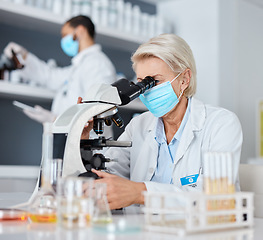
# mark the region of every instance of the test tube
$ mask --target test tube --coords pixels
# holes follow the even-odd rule
[[[235,188],[233,178],[233,159],[231,153],[227,153],[226,156],[227,166],[228,188],[228,192],[229,194],[233,194],[235,192]],[[234,209],[235,207],[235,201],[234,199],[230,199],[229,202],[228,207],[229,205],[229,209]],[[227,221],[234,222],[236,221],[235,215],[231,215],[230,217],[229,215],[229,220]]]
[[[228,192],[227,188],[228,189],[227,171],[227,162],[226,155],[224,154],[221,159],[222,173],[222,193],[226,194]]]
[[[203,160],[204,166],[203,165],[204,171],[204,190],[206,194],[211,194],[211,186],[210,171],[210,167],[209,163],[210,163],[209,159],[210,153],[206,152],[205,154],[204,152],[204,162]]]
[[[228,193],[234,193],[235,191],[233,180],[233,166],[231,153],[227,153],[226,156],[227,166],[227,170],[228,186]]]

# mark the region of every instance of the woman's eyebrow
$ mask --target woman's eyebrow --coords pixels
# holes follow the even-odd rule
[[[159,74],[154,75],[152,76],[153,78],[158,77],[162,77],[164,75]]]
[[[156,74],[152,75],[146,75],[151,77],[153,78],[158,77],[162,76],[161,77],[163,76],[160,74]],[[137,80],[143,80],[143,78],[137,78]],[[145,75],[145,77],[146,77],[146,76]]]

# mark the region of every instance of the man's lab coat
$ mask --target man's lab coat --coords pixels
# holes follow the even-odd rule
[[[133,118],[126,128],[124,132],[117,140],[128,141],[132,141],[132,147],[128,148],[110,148],[105,155],[118,161],[108,163],[107,166],[110,172],[137,182],[145,182],[147,191],[188,191],[201,190],[203,187],[203,174],[199,175],[196,184],[182,186],[180,179],[194,174],[198,174],[202,168],[203,163],[202,158],[203,154],[208,151],[219,152],[231,152],[233,155],[233,172],[236,189],[239,190],[238,169],[239,165],[242,141],[243,139],[241,126],[239,121],[235,114],[225,109],[206,105],[197,99],[192,98],[189,117],[183,132],[174,161],[173,172],[172,176],[173,184],[167,184],[152,182],[150,181],[156,169],[158,153],[158,144],[155,139],[155,131],[157,122],[157,118],[149,112],[144,113],[137,117]]]
[[[26,59],[25,66],[26,66],[21,72],[21,77],[23,77],[55,91],[56,94],[52,104],[52,111],[55,115],[59,115],[72,105],[76,104],[79,96],[84,98],[89,89],[91,89],[94,84],[99,84],[104,83],[111,84],[116,81],[116,75],[114,66],[109,59],[101,50],[101,46],[96,44],[82,51],[72,59],[72,65],[65,67],[58,67],[54,68],[50,67],[43,61],[39,59],[33,54],[29,53]]]

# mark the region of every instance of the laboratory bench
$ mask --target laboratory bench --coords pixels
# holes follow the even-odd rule
[[[83,240],[94,239],[98,240],[102,239],[117,240],[121,239],[130,240],[151,240],[164,239],[171,240],[169,239],[206,240],[223,240],[227,239],[236,240],[261,240],[263,235],[263,218],[254,218],[254,228],[244,228],[225,230],[194,234],[190,234],[183,236],[172,234],[148,231],[144,227],[144,216],[139,206],[132,206],[122,210],[113,212],[113,223],[108,228],[102,227],[88,227],[81,229],[68,230],[57,226],[56,224],[51,224],[31,223],[28,221],[18,222],[20,221],[0,221],[0,239],[4,239],[13,240],[17,239],[22,240],[40,239],[59,240]],[[7,208],[12,205],[27,201],[31,194],[27,192],[0,192],[0,208]]]

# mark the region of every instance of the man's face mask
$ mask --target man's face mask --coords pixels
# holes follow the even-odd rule
[[[65,54],[71,57],[73,57],[77,55],[78,53],[79,48],[79,44],[78,40],[74,40],[73,38],[73,34],[68,34],[70,35],[67,35],[61,39],[61,47]]]
[[[163,116],[174,108],[177,104],[182,95],[183,91],[180,95],[179,98],[178,98],[173,89],[171,83],[177,79],[180,75],[182,73],[179,73],[173,80],[166,82],[163,83],[152,88],[148,90],[143,94],[140,95],[140,99],[148,109],[155,117],[159,117]]]

